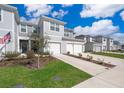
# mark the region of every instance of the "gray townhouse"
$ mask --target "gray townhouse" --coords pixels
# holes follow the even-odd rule
[[[49,37],[48,41],[48,45],[44,48],[44,51],[49,51],[50,53],[57,54],[70,52],[72,54],[76,54],[81,53],[85,51],[85,40],[79,39],[75,39],[75,34],[73,30],[68,28],[64,28],[66,27],[64,26],[66,23],[62,21],[52,18],[46,16],[42,16],[39,21],[38,24],[35,24],[27,22],[21,21],[19,16],[17,8],[9,5],[2,5],[1,3],[0,8],[0,38],[1,38],[9,32],[11,33],[11,37],[12,37],[10,42],[6,44],[6,46],[7,47],[3,47],[5,46],[5,44],[0,44],[0,50],[1,52],[10,51],[16,51],[24,53],[28,50],[32,49],[32,46],[33,40],[31,40],[30,35],[33,33],[38,33],[40,36],[45,37]]]
[[[96,52],[107,51],[116,50],[120,49],[120,43],[117,41],[115,41],[111,38],[98,35],[100,36],[97,36],[83,35],[78,35],[80,36],[76,36],[75,38],[80,39],[82,39],[86,41],[85,46],[85,52]]]
[[[45,38],[48,37],[48,43],[46,47],[45,46],[44,51],[48,51],[52,54],[57,54],[66,53],[68,52],[72,54],[78,54],[84,52],[98,52],[110,50],[115,50],[119,49],[120,44],[114,43],[114,42],[112,38],[105,37],[101,36],[97,36],[83,35],[76,36],[73,30],[74,29],[66,28],[65,25],[67,23],[56,19],[45,16],[41,16],[37,24],[35,24],[25,21],[25,22],[20,20],[20,19],[17,8],[9,5],[4,5],[0,4],[0,38],[1,38],[7,34],[9,31],[11,35],[11,41],[5,45],[5,42],[4,44],[0,44],[0,52],[11,51],[15,51],[19,52],[24,53],[29,50],[34,49],[31,45],[35,42],[34,41],[31,37],[30,39],[32,33],[35,33]]]
[[[77,36],[74,38],[81,39],[85,40],[85,52],[101,52],[102,50],[102,43],[100,42],[96,42],[96,38],[92,36],[88,35],[81,35]]]
[[[120,42],[118,41],[113,41],[113,50],[121,50],[122,49],[121,46]]]

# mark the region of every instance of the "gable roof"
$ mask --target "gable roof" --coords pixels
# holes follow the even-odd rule
[[[20,21],[20,19],[17,8],[9,5],[1,4],[0,3],[0,8],[4,10],[6,10],[14,13],[15,16],[14,16],[17,23],[21,22]]]

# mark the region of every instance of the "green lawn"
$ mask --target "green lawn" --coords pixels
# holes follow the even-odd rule
[[[124,54],[118,54],[110,53],[98,52],[93,53],[95,54],[107,56],[118,58],[124,59]]]
[[[93,77],[92,76],[74,67],[59,60],[53,61],[55,62],[51,62],[43,68],[38,70],[30,69],[27,68],[23,66],[19,66],[7,67],[1,67],[0,70],[0,87],[3,88],[3,87],[5,88],[14,87],[16,85],[21,84],[28,88],[36,88],[53,87],[51,88],[58,87],[71,87],[91,77]]]

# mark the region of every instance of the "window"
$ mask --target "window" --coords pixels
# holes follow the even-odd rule
[[[106,41],[105,37],[104,40],[105,41]]]
[[[59,24],[56,24],[56,31],[59,31]]]
[[[59,31],[59,24],[52,22],[50,22],[50,30],[57,31]]]
[[[22,24],[21,25],[21,32],[26,32],[26,25]]]
[[[0,10],[0,22],[2,20],[2,16],[1,7]]]
[[[37,33],[37,31],[36,27],[33,26],[33,33]]]

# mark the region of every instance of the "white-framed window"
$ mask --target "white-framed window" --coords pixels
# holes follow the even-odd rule
[[[32,31],[33,33],[37,33],[37,28],[33,26],[32,27]]]
[[[25,32],[23,33],[27,32],[27,25],[23,24],[21,24],[21,32]]]
[[[59,24],[56,24],[56,31],[59,31]]]
[[[52,22],[50,22],[50,30],[55,31],[59,31],[59,24]]]
[[[2,11],[0,7],[0,21],[2,21]]]

